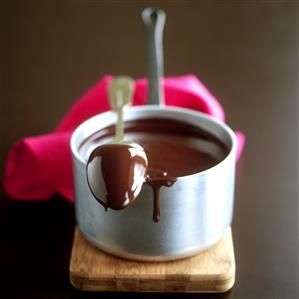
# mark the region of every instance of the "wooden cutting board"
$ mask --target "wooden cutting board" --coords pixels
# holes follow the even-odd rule
[[[78,229],[76,229],[73,245],[70,264],[70,280],[73,286],[78,289],[88,291],[104,291],[157,292],[224,292],[229,290],[233,286],[235,279],[235,261],[231,230],[229,229],[223,239],[215,245],[207,250],[195,256],[177,261],[167,262],[138,262],[125,260],[108,254],[101,251],[86,241]]]

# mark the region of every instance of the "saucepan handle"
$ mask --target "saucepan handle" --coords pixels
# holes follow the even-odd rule
[[[142,13],[142,18],[145,25],[147,38],[147,61],[148,83],[148,104],[153,105],[164,105],[164,91],[162,87],[161,80],[164,74],[163,49],[163,32],[166,16],[164,11],[160,9],[154,8],[145,8]]]

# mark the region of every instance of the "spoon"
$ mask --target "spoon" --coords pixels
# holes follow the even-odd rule
[[[116,133],[113,141],[109,143],[99,146],[92,151],[88,160],[86,169],[88,185],[95,198],[106,208],[110,208],[116,210],[122,210],[135,200],[140,192],[145,179],[148,163],[146,155],[143,148],[138,144],[124,141],[123,116],[123,107],[131,102],[134,89],[134,81],[128,77],[122,76],[112,80],[108,87],[110,104],[112,109],[117,113]]]

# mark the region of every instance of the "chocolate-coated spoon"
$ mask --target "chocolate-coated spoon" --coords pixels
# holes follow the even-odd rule
[[[130,78],[124,76],[113,79],[109,85],[109,98],[112,109],[116,111],[117,117],[116,134],[114,140],[110,143],[105,144],[98,147],[93,150],[88,160],[86,170],[88,183],[91,191],[97,200],[107,209],[108,207],[117,210],[122,209],[134,201],[140,192],[145,179],[148,163],[146,155],[142,147],[135,143],[129,143],[124,141],[123,124],[123,107],[131,102],[134,86],[134,81]]]

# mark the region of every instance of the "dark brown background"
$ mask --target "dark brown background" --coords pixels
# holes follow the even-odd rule
[[[246,150],[238,166],[235,211],[233,227],[237,268],[236,284],[232,291],[224,295],[177,295],[177,297],[208,298],[298,298],[298,144],[298,2],[294,1],[35,1],[8,1],[1,1],[0,9],[1,79],[1,176],[3,172],[5,158],[12,143],[24,136],[51,131],[70,106],[87,89],[105,74],[126,74],[136,77],[145,76],[145,48],[144,32],[139,12],[148,5],[162,7],[168,13],[165,34],[165,70],[167,75],[196,74],[223,104],[229,125],[245,132],[247,139]],[[74,221],[72,205],[58,197],[49,202],[31,204],[8,201],[1,190],[0,213],[0,298],[11,298],[24,296],[30,298],[112,298],[115,294],[85,294],[74,290],[68,283],[68,267]],[[151,298],[157,297],[149,294],[134,294],[134,298],[140,297]],[[120,298],[125,298],[124,294],[116,294]]]

